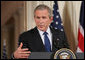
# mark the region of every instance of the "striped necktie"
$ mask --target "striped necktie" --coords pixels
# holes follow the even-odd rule
[[[49,33],[45,32],[43,34],[44,36],[45,48],[47,52],[51,52],[51,47],[49,39],[47,35]]]

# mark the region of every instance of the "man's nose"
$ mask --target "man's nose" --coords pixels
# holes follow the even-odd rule
[[[41,17],[40,19],[40,23],[42,23],[44,21]]]

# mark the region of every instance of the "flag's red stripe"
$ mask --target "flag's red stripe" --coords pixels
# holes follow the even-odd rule
[[[84,52],[84,38],[80,31],[80,30],[79,28],[78,35],[78,45],[82,52]]]

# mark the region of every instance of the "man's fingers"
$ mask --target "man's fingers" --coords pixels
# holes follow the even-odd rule
[[[30,54],[21,54],[21,58],[28,58]]]
[[[21,41],[19,48],[22,48],[23,44]]]
[[[24,59],[28,59],[28,57],[26,56],[24,56],[20,58]]]
[[[32,52],[29,51],[25,51],[27,52],[18,52],[21,54],[30,54]]]
[[[27,48],[23,48],[25,49],[22,49],[22,51],[26,51],[30,49]]]

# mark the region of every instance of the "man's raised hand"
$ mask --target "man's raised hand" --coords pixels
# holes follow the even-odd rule
[[[27,50],[30,50],[27,48],[22,49],[23,43],[21,41],[20,45],[14,53],[14,58],[18,59],[21,58],[19,59],[28,58],[31,52]]]

